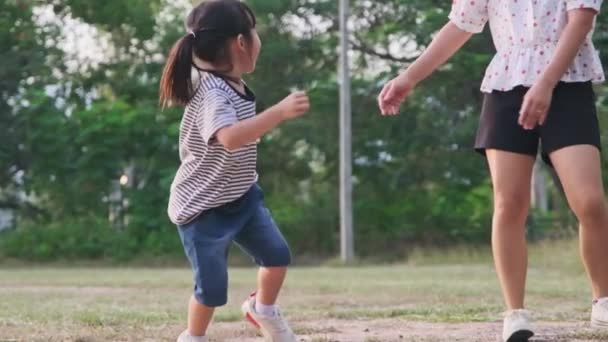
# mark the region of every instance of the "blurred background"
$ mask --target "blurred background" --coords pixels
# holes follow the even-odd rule
[[[259,144],[259,171],[269,207],[292,247],[297,267],[291,269],[280,300],[296,332],[305,341],[328,342],[451,341],[496,341],[503,306],[489,248],[492,199],[486,163],[472,149],[482,97],[478,86],[494,51],[488,31],[474,37],[460,53],[418,88],[396,117],[380,118],[375,99],[385,82],[414,60],[446,21],[451,2],[443,0],[350,0],[350,70],[352,74],[352,140],[354,241],[356,260],[345,268],[340,260],[340,191],[339,0],[247,0],[257,13],[263,48],[257,71],[246,79],[256,92],[260,112],[297,88],[308,91],[313,105],[310,113],[271,132]],[[1,0],[0,5],[0,341],[172,341],[184,329],[192,279],[175,227],[168,220],[166,210],[170,185],[178,165],[178,136],[182,109],[159,109],[158,83],[166,54],[177,38],[185,34],[183,21],[193,4],[188,0]],[[608,341],[608,333],[587,330],[581,323],[588,320],[590,295],[587,280],[577,256],[576,225],[552,172],[539,162],[534,173],[533,207],[527,226],[531,243],[528,305],[535,310],[541,341]],[[256,285],[254,267],[230,267],[229,305],[218,312],[210,334],[212,341],[258,341],[257,334],[242,322],[238,305]],[[608,17],[600,13],[595,41],[606,66],[608,61]],[[596,87],[602,135],[608,134],[606,86]],[[252,265],[243,254],[234,250],[232,265]]]
[[[135,0],[123,1],[51,0],[45,1],[5,0],[0,3],[0,257],[3,261],[47,262],[184,263],[179,237],[166,214],[169,187],[178,165],[178,131],[182,109],[161,110],[158,105],[158,84],[166,53],[178,37],[185,34],[183,19],[193,4],[187,0]],[[384,83],[418,56],[445,21],[451,2],[440,0],[352,0],[351,5],[351,29],[353,192],[356,257],[376,261],[405,261],[415,248],[488,245],[490,230],[491,192],[485,160],[471,151],[482,97],[477,88],[494,49],[488,32],[477,36],[448,64],[418,88],[397,117],[380,118],[375,99]],[[339,175],[338,0],[249,0],[258,17],[263,49],[256,72],[246,78],[258,96],[260,111],[287,95],[293,87],[308,91],[313,105],[310,114],[271,132],[260,144],[259,171],[269,207],[293,248],[298,263],[314,263],[334,258],[339,252]],[[576,224],[551,173],[540,163],[535,173],[534,208],[529,221],[529,236],[532,241],[575,237]],[[605,62],[608,45],[608,17],[601,15],[595,41]],[[596,88],[603,135],[608,132],[604,117],[607,103],[604,86]]]

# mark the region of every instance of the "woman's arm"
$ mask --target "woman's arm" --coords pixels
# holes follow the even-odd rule
[[[537,81],[525,96],[520,113],[519,123],[526,129],[532,129],[538,124],[542,125],[545,121],[551,103],[553,91],[555,87],[572,64],[593,26],[595,17],[597,13],[594,9],[590,9],[583,8],[568,11],[568,21],[561,35],[553,57],[550,63],[545,69]]]
[[[472,34],[461,29],[450,20],[439,32],[428,47],[417,60],[413,63],[401,74],[385,85],[378,98],[378,104],[383,115],[396,115],[401,104],[417,84],[428,77],[451,57],[471,38]]]
[[[438,68],[446,62],[470,39],[473,34],[465,31],[459,28],[452,22],[448,22],[439,32],[428,47],[423,53],[402,75],[417,84],[428,77]]]

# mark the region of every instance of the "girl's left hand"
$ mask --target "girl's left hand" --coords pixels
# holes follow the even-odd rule
[[[533,129],[538,125],[543,125],[546,119],[552,100],[553,91],[554,87],[549,85],[544,82],[540,81],[530,88],[526,94],[521,108],[518,122],[524,129],[529,130]]]

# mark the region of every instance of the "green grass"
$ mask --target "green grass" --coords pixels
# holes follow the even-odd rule
[[[391,320],[432,323],[497,322],[503,309],[499,288],[488,251],[482,249],[466,252],[460,250],[429,253],[415,252],[408,264],[376,266],[292,268],[280,299],[296,331],[314,341],[333,341],[330,336],[337,329],[315,322]],[[76,340],[89,341],[125,341],[134,336],[142,336],[153,341],[171,340],[182,328],[186,318],[185,307],[191,288],[191,272],[187,269],[103,268],[0,268],[0,341],[19,338],[28,341]],[[587,320],[590,296],[586,279],[579,264],[575,243],[564,242],[558,244],[535,246],[531,251],[527,304],[537,312],[537,319],[544,321],[582,321]],[[252,338],[256,336],[240,323],[239,303],[252,290],[255,280],[255,268],[232,268],[230,272],[229,306],[217,311],[215,334],[224,338]],[[594,337],[591,332],[572,333],[571,339]],[[368,336],[366,341],[375,341],[373,336]]]

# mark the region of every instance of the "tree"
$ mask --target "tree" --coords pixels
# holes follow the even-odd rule
[[[179,249],[177,238],[165,214],[169,188],[178,163],[178,137],[182,109],[159,109],[157,91],[165,56],[176,39],[186,33],[182,19],[189,5],[187,1],[115,1],[55,0],[43,6],[24,0],[13,0],[0,3],[0,55],[15,68],[0,68],[0,134],[7,143],[0,148],[0,200],[37,225],[74,226],[103,222],[102,229],[109,230],[108,207],[123,174],[130,177],[119,193],[127,223],[120,236],[125,237],[128,254],[149,251],[164,253]],[[416,58],[447,19],[450,3],[437,0],[352,0],[353,91],[353,130],[355,229],[359,255],[404,256],[413,244],[479,243],[488,239],[491,208],[491,191],[484,160],[471,151],[482,97],[478,87],[493,50],[488,31],[477,36],[437,73],[418,88],[398,117],[379,118],[375,99],[383,83]],[[337,2],[333,0],[248,0],[258,17],[263,47],[257,70],[246,79],[256,92],[260,111],[280,100],[296,87],[308,91],[312,101],[311,113],[272,132],[260,142],[259,171],[269,207],[297,253],[324,257],[336,253],[339,227],[337,186],[338,182]],[[65,27],[74,22],[92,29],[94,45],[103,47],[98,63],[82,63],[61,45],[66,36]],[[597,44],[601,51],[608,43],[604,18],[600,15]],[[54,20],[42,20],[37,12],[48,11],[55,14]],[[560,194],[553,188],[549,203],[555,203]],[[600,112],[604,111],[607,101],[600,95]]]

